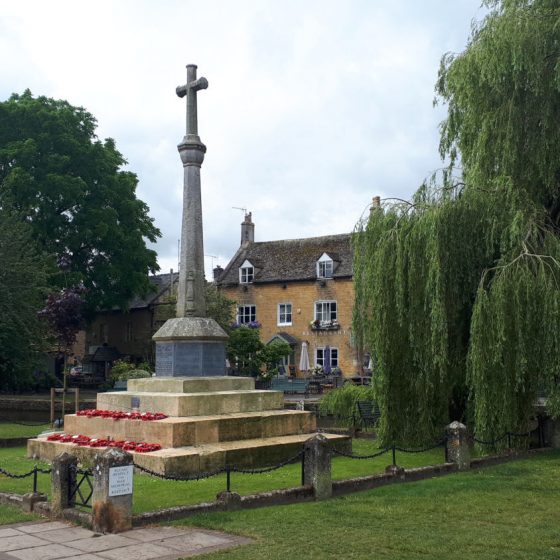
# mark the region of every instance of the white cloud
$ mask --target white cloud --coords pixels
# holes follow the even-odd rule
[[[441,55],[448,50],[461,50],[466,43],[472,17],[480,17],[479,0],[375,1],[371,0],[243,1],[143,0],[57,0],[0,0],[0,61],[3,77],[0,86],[0,99],[29,87],[34,93],[60,98],[85,107],[99,120],[99,137],[112,137],[140,180],[138,196],[147,202],[163,237],[157,245],[161,269],[177,268],[177,240],[180,235],[182,169],[176,146],[184,133],[185,103],[174,95],[175,87],[185,81],[185,64],[195,62],[211,86],[199,94],[199,132],[209,150],[202,168],[205,251],[224,265],[238,247],[242,214],[232,206],[246,207],[253,211],[257,240],[301,237],[351,231],[373,195],[409,197],[426,175],[439,166],[437,126],[445,112],[432,109],[433,88]]]

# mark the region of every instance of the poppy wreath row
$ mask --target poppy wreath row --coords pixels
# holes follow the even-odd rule
[[[57,441],[65,443],[74,443],[80,446],[85,446],[94,448],[103,447],[116,447],[120,448],[124,451],[132,451],[140,453],[145,453],[160,450],[162,446],[160,444],[119,440],[120,441],[111,440],[107,439],[93,438],[83,435],[75,435],[56,433],[47,437],[47,441]]]
[[[96,417],[111,418],[115,420],[124,419],[147,421],[161,420],[167,418],[167,415],[160,413],[155,413],[147,412],[143,413],[135,412],[131,412],[113,411],[97,409],[87,409],[76,412],[78,416],[84,416],[90,418]]]

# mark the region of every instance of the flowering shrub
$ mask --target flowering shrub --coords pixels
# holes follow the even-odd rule
[[[340,325],[339,324],[338,320],[332,320],[322,321],[317,319],[310,322],[310,328],[315,330],[326,329],[338,329]]]
[[[322,366],[318,365],[315,366],[315,367],[311,369],[311,373],[313,376],[318,375],[322,375],[324,372]]]
[[[248,323],[243,323],[235,322],[231,324],[231,329],[245,328],[256,329],[262,328],[261,327],[261,323],[258,321],[252,321]]]

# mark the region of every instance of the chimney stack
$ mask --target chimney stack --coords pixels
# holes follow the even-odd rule
[[[254,224],[252,221],[252,213],[250,212],[245,214],[245,218],[241,225],[241,245],[255,242],[254,241]]]
[[[381,207],[380,196],[374,196],[372,199],[372,208],[379,208]]]
[[[218,281],[220,277],[223,272],[223,268],[219,265],[217,265],[217,266],[213,268],[213,281],[216,282]]]

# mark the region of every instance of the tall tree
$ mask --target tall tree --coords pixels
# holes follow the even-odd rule
[[[0,389],[5,390],[21,389],[31,384],[33,372],[39,362],[39,354],[43,349],[44,333],[37,314],[42,307],[46,296],[49,271],[54,268],[54,263],[49,263],[48,259],[39,251],[32,237],[31,228],[20,219],[12,215],[5,209],[0,209]]]
[[[156,253],[146,247],[146,240],[154,242],[160,234],[148,214],[148,206],[136,197],[137,176],[133,173],[121,170],[126,161],[117,150],[112,139],[101,141],[95,135],[96,121],[91,114],[64,101],[34,96],[27,90],[21,95],[14,94],[7,101],[0,103],[0,207],[10,205],[26,219],[31,226],[35,237],[45,251],[57,256],[62,273],[54,279],[59,287],[83,284],[87,289],[87,306],[89,310],[124,305],[135,295],[147,293],[150,288],[147,273],[157,271]]]
[[[354,324],[358,343],[370,348],[376,357],[378,376],[378,397],[384,413],[380,432],[386,441],[424,442],[440,434],[442,426],[450,419],[470,419],[478,436],[489,439],[508,431],[524,431],[528,426],[538,388],[547,390],[549,411],[560,414],[560,389],[557,382],[560,363],[560,128],[560,7],[557,0],[487,0],[488,15],[475,27],[464,53],[443,57],[437,87],[438,100],[448,104],[448,115],[441,128],[441,155],[450,159],[444,173],[419,189],[411,202],[387,201],[383,208],[373,209],[367,221],[359,225],[355,238],[355,272],[356,300]]]

